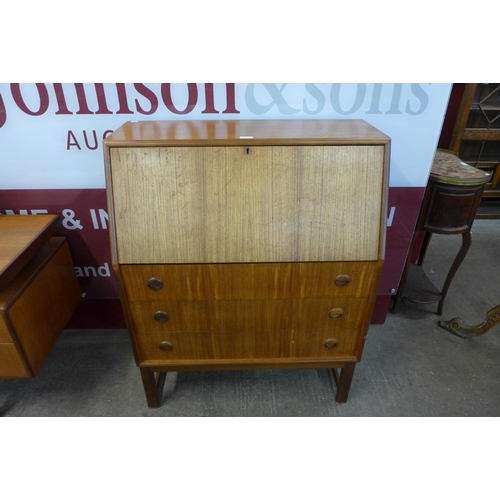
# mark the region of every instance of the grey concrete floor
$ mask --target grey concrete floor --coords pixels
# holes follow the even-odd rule
[[[491,417],[500,416],[500,324],[482,336],[464,340],[439,327],[436,306],[417,306],[403,303],[397,315],[388,314],[385,324],[370,326],[362,361],[357,365],[348,401],[343,404],[335,403],[332,377],[329,370],[287,370],[183,373],[167,375],[163,405],[156,410],[147,407],[139,372],[135,365],[127,333],[123,330],[68,330],[63,333],[39,374],[33,379],[0,381],[0,415],[14,417],[51,416],[78,416],[253,417],[357,417],[431,417],[476,416]],[[447,319],[458,316],[470,325],[481,324],[487,311],[500,303],[499,252],[500,220],[476,220],[473,229],[473,245],[450,287],[442,318]],[[424,267],[427,274],[439,289],[461,242],[461,237],[433,235]]]

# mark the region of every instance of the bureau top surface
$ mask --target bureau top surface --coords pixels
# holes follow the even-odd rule
[[[4,215],[0,217],[0,290],[18,274],[18,273],[48,240],[54,233],[59,224],[59,219],[57,215]]]
[[[363,120],[299,120],[207,120],[191,121],[187,120],[165,121],[149,121],[127,122],[104,140],[104,144],[109,147],[141,147],[174,145],[178,146],[243,145],[275,145],[364,144],[387,144],[390,138]]]

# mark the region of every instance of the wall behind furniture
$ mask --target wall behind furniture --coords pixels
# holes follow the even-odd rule
[[[0,214],[25,213],[55,213],[60,215],[62,224],[59,234],[68,237],[84,299],[70,327],[123,327],[116,285],[112,274],[109,248],[102,140],[126,120],[322,119],[363,119],[391,137],[392,143],[386,262],[372,322],[384,322],[390,299],[397,288],[438,141],[451,89],[451,84],[413,83],[298,84],[208,83],[106,83],[85,83],[0,84]]]

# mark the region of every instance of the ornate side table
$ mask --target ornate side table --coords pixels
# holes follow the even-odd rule
[[[390,311],[396,313],[402,300],[422,304],[438,303],[437,315],[441,315],[447,293],[453,278],[465,257],[471,245],[471,229],[485,185],[490,178],[491,174],[470,166],[451,151],[437,150],[433,163],[417,223],[411,241],[399,288]],[[452,264],[441,291],[437,289],[425,276],[422,266],[431,237],[433,233],[447,235],[462,234],[462,245]],[[422,232],[425,232],[421,250],[416,264],[412,263],[413,250]]]

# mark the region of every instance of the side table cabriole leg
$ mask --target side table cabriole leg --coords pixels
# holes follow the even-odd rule
[[[450,285],[458,269],[463,261],[469,250],[472,242],[472,235],[470,231],[462,233],[462,244],[460,249],[451,267],[447,276],[441,292],[441,298],[438,305],[438,309],[437,314],[442,315],[443,308],[445,299]]]
[[[487,312],[485,321],[476,326],[472,326],[464,325],[462,320],[459,318],[454,318],[448,321],[440,320],[438,323],[439,326],[456,335],[464,339],[476,336],[482,335],[488,331],[500,322],[500,305],[498,305]]]
[[[421,248],[419,257],[417,263],[418,266],[422,266],[424,262],[428,247],[432,237],[432,233],[426,231],[424,235],[424,237]]]

